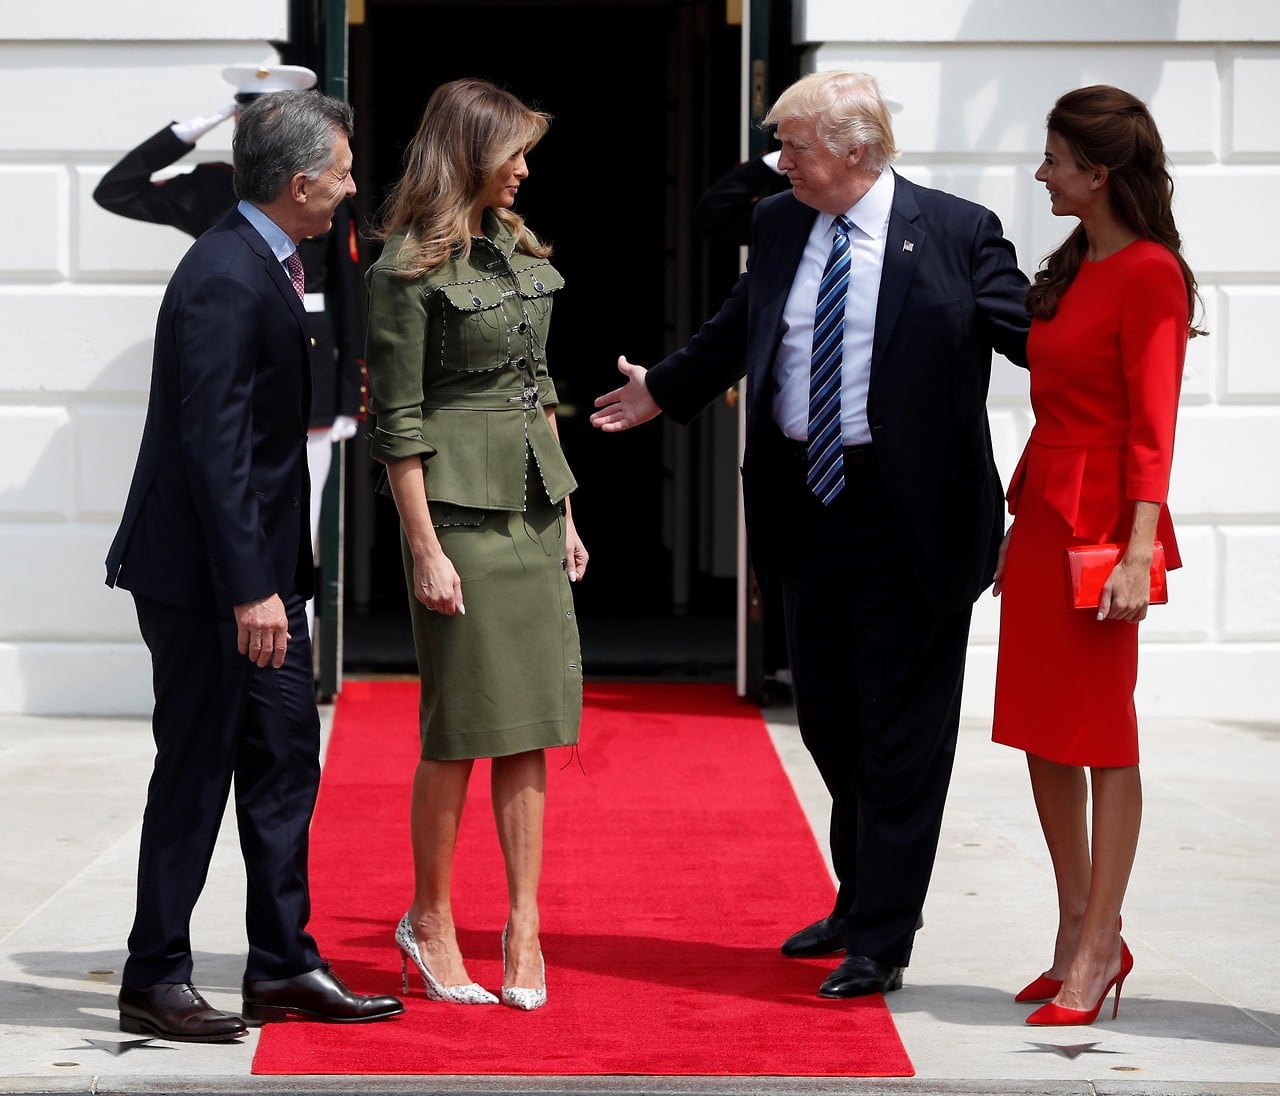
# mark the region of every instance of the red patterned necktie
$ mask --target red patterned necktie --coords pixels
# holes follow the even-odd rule
[[[284,264],[289,274],[292,284],[300,299],[304,299],[305,293],[305,277],[302,262],[296,250],[285,259]]]

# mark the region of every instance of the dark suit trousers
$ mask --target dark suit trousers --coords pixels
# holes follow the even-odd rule
[[[901,967],[908,964],[933,865],[956,746],[962,681],[971,612],[943,612],[925,598],[911,570],[871,451],[846,464],[846,488],[830,506],[821,506],[805,488],[803,447],[773,435],[780,452],[769,468],[780,518],[785,521],[787,550],[779,554],[779,577],[799,731],[832,797],[830,844],[839,887],[834,912],[845,916],[847,951]]]
[[[158,982],[192,981],[190,917],[204,885],[229,794],[234,785],[235,811],[247,880],[246,924],[248,955],[244,977],[255,980],[287,977],[319,967],[322,959],[309,932],[308,833],[320,781],[319,726],[304,601],[294,594],[286,599],[291,638],[283,667],[259,669],[236,650],[236,623],[193,614],[134,595],[139,625],[152,659],[155,699],[153,726],[156,754],[141,831],[136,911],[121,983],[139,989]]]

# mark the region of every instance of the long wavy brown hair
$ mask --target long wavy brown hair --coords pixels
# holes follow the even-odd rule
[[[1161,136],[1145,104],[1130,93],[1108,85],[1094,85],[1067,92],[1058,99],[1047,118],[1046,127],[1066,142],[1079,168],[1107,167],[1111,210],[1118,220],[1139,237],[1161,243],[1175,256],[1182,271],[1188,296],[1189,337],[1208,334],[1193,318],[1201,303],[1194,275],[1182,254],[1181,241],[1172,212],[1173,185]],[[1083,225],[1078,224],[1063,243],[1045,260],[1027,293],[1027,309],[1034,318],[1047,319],[1054,317],[1061,297],[1076,275],[1089,245]]]
[[[383,240],[404,229],[407,235],[401,251],[405,276],[415,278],[434,270],[452,257],[466,257],[471,250],[470,214],[492,179],[517,152],[528,153],[548,131],[552,116],[527,106],[513,94],[482,78],[462,78],[438,86],[428,100],[416,134],[405,154],[405,170],[382,207],[374,233]],[[510,229],[520,251],[546,258],[552,251],[525,224],[524,218],[509,209],[496,208],[491,211]]]

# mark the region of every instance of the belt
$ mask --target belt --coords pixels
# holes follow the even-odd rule
[[[469,392],[429,391],[422,402],[423,410],[448,410],[461,409],[495,411],[517,410],[530,411],[540,407],[538,389],[534,384],[513,390],[509,388]]]
[[[842,447],[844,466],[846,471],[870,466],[873,461],[873,446],[870,442],[866,444]],[[806,465],[808,461],[807,448],[807,442],[795,440],[782,435],[784,449],[800,462]]]

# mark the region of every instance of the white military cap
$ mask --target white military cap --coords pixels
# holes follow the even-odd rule
[[[277,91],[310,89],[317,84],[317,74],[307,67],[291,65],[249,65],[231,65],[223,70],[223,77],[236,88],[235,98],[237,102],[246,103],[261,95]]]

